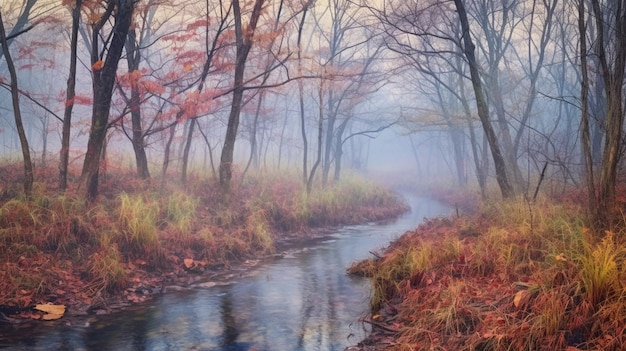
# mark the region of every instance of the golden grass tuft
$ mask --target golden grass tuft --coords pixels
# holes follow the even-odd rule
[[[606,300],[620,294],[621,289],[626,285],[622,282],[626,276],[623,267],[626,262],[626,248],[623,243],[618,243],[613,232],[608,231],[601,241],[596,245],[585,245],[585,251],[579,256],[580,272],[581,278],[586,297],[592,305],[596,306],[602,303]]]
[[[141,195],[132,195],[125,193],[119,194],[119,206],[118,210],[119,220],[119,224],[123,233],[125,249],[130,255],[148,260],[151,265],[159,266],[165,263],[163,259],[163,251],[158,233],[158,223],[160,210],[158,202],[154,200],[147,200]]]
[[[168,225],[178,232],[184,235],[188,233],[192,229],[199,201],[196,197],[191,196],[181,191],[176,191],[172,194],[167,194],[165,201],[165,217]]]
[[[123,289],[127,286],[128,282],[127,276],[121,261],[122,257],[116,245],[108,245],[102,247],[99,251],[95,252],[88,260],[89,273],[91,278],[90,288],[95,292],[111,292]]]

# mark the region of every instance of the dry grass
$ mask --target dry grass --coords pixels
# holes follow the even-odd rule
[[[569,346],[583,349],[622,350],[626,348],[626,271],[626,232],[609,232],[600,240],[588,235],[582,221],[580,209],[570,204],[555,204],[544,198],[533,204],[518,200],[482,207],[478,214],[466,217],[429,220],[413,232],[406,233],[378,259],[367,260],[352,267],[354,272],[372,277],[373,289],[371,308],[378,321],[399,329],[392,350],[417,348],[423,350],[564,350]]]
[[[132,172],[110,169],[101,186],[101,195],[96,203],[87,206],[71,187],[65,195],[56,193],[55,170],[38,171],[39,178],[48,182],[35,183],[31,199],[22,198],[10,181],[19,182],[19,177],[10,172],[21,172],[20,167],[0,167],[4,183],[0,182],[0,195],[5,197],[0,202],[0,256],[4,265],[0,271],[0,303],[24,306],[58,290],[58,284],[71,285],[73,293],[79,295],[118,293],[129,284],[152,274],[182,271],[181,262],[189,258],[212,264],[226,265],[249,258],[274,253],[276,239],[287,232],[304,234],[311,225],[323,226],[374,220],[396,216],[406,209],[395,194],[372,183],[355,179],[307,194],[299,179],[288,174],[251,175],[243,182],[237,177],[228,196],[223,195],[216,181],[209,179],[194,178],[183,187],[170,183],[137,180]]]

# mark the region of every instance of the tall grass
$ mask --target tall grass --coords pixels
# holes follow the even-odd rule
[[[153,200],[147,200],[141,195],[132,195],[125,193],[119,194],[119,221],[125,240],[125,244],[126,248],[131,255],[138,256],[143,256],[153,264],[160,265],[163,254],[157,228],[160,213],[159,204]]]
[[[626,248],[623,243],[617,243],[614,232],[607,232],[605,237],[596,245],[585,244],[585,250],[579,257],[580,273],[586,297],[592,305],[596,306],[608,299],[620,294],[622,287],[626,285],[623,282],[625,272],[623,267],[626,256]]]
[[[280,173],[248,176],[245,181],[237,180],[229,196],[222,194],[217,182],[197,177],[190,180],[185,188],[166,183],[164,189],[154,182],[136,180],[133,173],[127,171],[103,181],[99,201],[88,205],[71,188],[64,194],[56,193],[56,185],[44,182],[35,184],[32,196],[28,199],[18,196],[0,202],[0,256],[13,265],[16,261],[26,270],[34,267],[45,274],[26,276],[13,273],[17,266],[11,266],[13,287],[8,294],[17,295],[21,289],[34,289],[40,292],[51,291],[66,273],[84,277],[84,291],[99,292],[114,292],[126,286],[145,270],[173,268],[173,264],[187,258],[225,264],[275,252],[276,237],[304,235],[311,226],[337,225],[392,217],[407,209],[395,194],[372,183],[352,177],[344,181],[324,187],[318,186],[309,195],[297,176]]]
[[[173,231],[174,237],[179,241],[178,245],[188,245],[193,239],[192,233],[197,214],[197,208],[199,203],[199,199],[180,190],[177,190],[170,193],[165,196],[161,195],[160,201],[164,204],[159,207],[164,209],[163,217],[169,231]]]
[[[117,245],[112,243],[107,243],[108,240],[104,240],[100,250],[91,255],[88,261],[89,273],[92,280],[89,286],[92,290],[92,293],[105,292],[113,292],[125,288],[128,283],[128,278],[125,270],[122,264],[123,259],[121,254],[118,249]],[[110,236],[104,235],[105,238]]]
[[[480,213],[473,217],[452,219],[451,227],[444,221],[428,221],[416,231],[407,233],[390,246],[380,259],[373,259],[354,266],[372,277],[373,290],[371,304],[372,313],[383,313],[388,303],[393,303],[402,312],[393,318],[400,329],[397,339],[397,350],[418,345],[424,349],[487,350],[561,350],[573,345],[585,349],[622,350],[626,348],[626,231],[609,232],[600,240],[587,234],[580,209],[570,204],[556,204],[541,198],[536,204],[514,200],[483,206]],[[448,236],[442,234],[450,227],[459,229]],[[469,231],[467,221],[473,222]]]

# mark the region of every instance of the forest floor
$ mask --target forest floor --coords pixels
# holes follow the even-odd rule
[[[349,351],[405,350],[626,350],[626,224],[622,223],[601,235],[595,235],[584,225],[586,216],[580,191],[573,191],[561,197],[554,194],[541,196],[535,201],[516,199],[494,203],[481,203],[473,197],[463,198],[462,193],[446,193],[443,200],[450,204],[461,204],[477,210],[446,218],[430,218],[413,231],[406,233],[372,258],[354,264],[347,270],[350,274],[371,277],[373,286],[371,313],[363,322],[372,326],[371,335]],[[624,199],[626,191],[620,189],[619,199]],[[620,208],[626,208],[621,200]]]
[[[393,218],[409,209],[397,194],[371,182],[355,177],[324,187],[319,185],[308,195],[296,175],[249,176],[244,179],[235,179],[229,195],[223,195],[216,180],[191,178],[184,187],[154,180],[140,182],[129,172],[117,171],[109,173],[100,185],[100,195],[95,203],[87,204],[70,188],[64,195],[56,191],[56,169],[38,169],[33,195],[29,200],[21,196],[20,183],[21,168],[17,165],[0,166],[0,270],[0,323],[21,323],[34,320],[52,320],[62,318],[67,322],[95,314],[105,314],[146,300],[169,289],[174,290],[195,284],[225,280],[257,263],[259,259],[276,255],[289,245],[323,236],[328,228]]]

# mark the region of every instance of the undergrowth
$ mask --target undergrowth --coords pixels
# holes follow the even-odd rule
[[[0,305],[25,306],[48,295],[65,293],[58,284],[71,284],[76,294],[114,294],[123,290],[136,280],[139,271],[162,272],[181,271],[183,260],[192,259],[205,265],[221,266],[250,258],[274,253],[277,239],[286,234],[302,233],[313,226],[327,226],[377,220],[396,216],[407,209],[397,195],[373,183],[353,177],[325,188],[318,184],[312,193],[308,194],[298,178],[285,174],[272,174],[249,176],[243,181],[237,180],[227,196],[221,193],[218,181],[195,177],[183,187],[172,183],[137,180],[129,171],[118,174],[109,174],[101,185],[101,195],[94,204],[86,204],[71,187],[65,194],[56,193],[53,176],[40,178],[49,182],[36,183],[29,200],[17,194],[0,200],[0,265]],[[2,183],[2,188],[10,188],[12,184]]]
[[[388,347],[394,350],[566,350],[626,350],[626,229],[606,233],[602,238],[591,236],[583,223],[584,215],[579,207],[570,203],[555,203],[541,197],[536,204],[517,199],[484,206],[476,214],[454,218],[429,219],[415,231],[406,233],[378,257],[353,265],[348,272],[371,277],[373,288],[370,305],[374,325],[386,324],[397,332]]]

